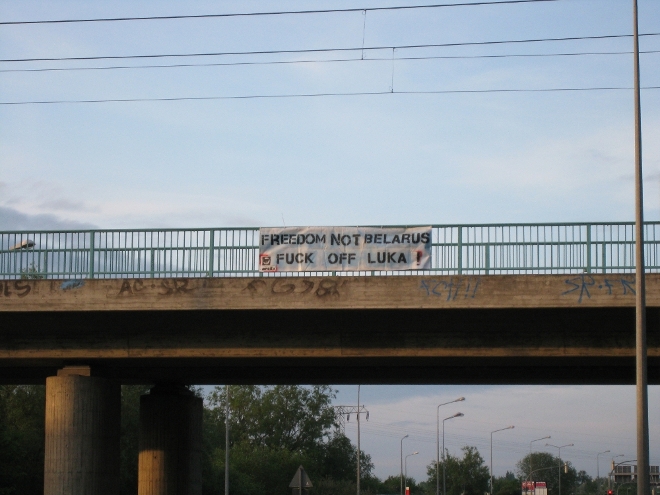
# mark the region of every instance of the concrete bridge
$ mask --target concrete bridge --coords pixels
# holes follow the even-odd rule
[[[613,225],[587,224],[535,228],[551,234],[520,239],[503,236],[505,226],[467,226],[434,228],[434,269],[407,275],[366,273],[344,276],[331,273],[264,277],[254,271],[254,246],[242,231],[238,245],[228,243],[226,231],[204,231],[203,242],[192,242],[194,235],[185,231],[183,248],[170,230],[166,242],[154,242],[154,232],[141,231],[128,246],[129,233],[105,232],[59,233],[0,233],[0,309],[3,313],[0,337],[0,380],[5,383],[47,383],[46,493],[115,494],[118,468],[119,383],[148,383],[157,385],[141,402],[139,494],[201,493],[199,454],[201,435],[201,402],[186,392],[182,385],[212,383],[336,383],[625,384],[634,382],[634,280],[628,224]],[[649,272],[647,279],[649,383],[660,383],[660,278],[654,224],[650,224]],[[531,226],[513,229],[529,236]]]
[[[3,330],[0,340],[0,366],[4,383],[41,383],[63,366],[85,364],[102,375],[126,383],[149,383],[171,381],[185,384],[246,383],[538,383],[622,384],[634,382],[634,274],[570,274],[566,275],[414,276],[366,277],[192,278],[76,280],[0,280]],[[649,380],[660,384],[660,334],[658,330],[660,301],[660,274],[648,274]]]

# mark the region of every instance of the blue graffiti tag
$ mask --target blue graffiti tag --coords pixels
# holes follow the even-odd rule
[[[633,294],[631,295],[636,295],[635,289],[634,287],[635,283],[635,279],[631,280],[633,281],[628,281],[624,279],[621,279],[620,281],[622,285],[623,289],[623,294],[626,295],[629,291]]]
[[[468,279],[466,283],[462,278],[455,279],[453,278],[448,281],[432,279],[421,280],[420,289],[425,290],[427,296],[431,296],[442,297],[446,295],[446,301],[451,301],[456,300],[460,293],[463,293],[464,298],[468,298],[475,299],[480,282],[480,278],[477,278],[474,284]],[[464,292],[460,289],[464,288]]]
[[[82,287],[86,284],[84,280],[67,280],[60,285],[61,290],[68,290],[77,289]]]
[[[610,296],[616,293],[616,288],[620,285],[622,289],[622,295],[635,295],[635,280],[627,280],[623,278],[616,280],[605,278],[602,279],[602,283],[597,284],[592,276],[587,274],[582,275],[565,280],[565,284],[572,287],[568,290],[564,291],[562,295],[570,294],[579,291],[578,303],[582,302],[585,295],[589,300],[595,288],[605,291],[605,294]]]
[[[584,295],[586,294],[587,298],[591,298],[589,291],[589,287],[595,285],[595,282],[592,276],[588,275],[583,275],[565,280],[566,284],[573,286],[574,287],[562,293],[562,295],[566,295],[574,292],[578,290],[580,291],[578,301],[578,303],[581,303]]]

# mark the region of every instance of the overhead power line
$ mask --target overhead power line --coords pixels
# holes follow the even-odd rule
[[[71,104],[118,103],[155,102],[198,101],[221,100],[273,99],[328,97],[355,96],[401,95],[479,94],[492,93],[540,93],[563,92],[609,91],[632,90],[632,87],[587,87],[585,88],[552,88],[530,89],[495,89],[473,90],[443,90],[421,91],[383,91],[334,93],[330,92],[322,93],[310,93],[263,95],[208,96],[196,97],[135,98],[86,99],[82,100],[46,100],[34,101],[0,102],[3,106],[16,105]],[[660,89],[660,86],[648,86],[640,89],[649,90]]]
[[[383,58],[359,58],[325,59],[296,60],[278,61],[236,62],[197,63],[183,64],[126,65],[116,66],[74,67],[18,69],[0,69],[0,73],[17,72],[37,72],[70,71],[106,70],[127,69],[177,68],[206,67],[229,66],[281,65],[316,63],[366,62],[383,62],[419,60],[432,60],[441,59],[445,60],[460,59],[482,59],[555,57],[590,56],[631,55],[633,51],[618,51],[614,52],[575,52],[532,54],[471,55],[457,56],[431,56]],[[651,54],[660,53],[660,50],[640,51],[640,54]]]
[[[341,52],[414,49],[429,48],[442,48],[464,46],[475,46],[530,43],[612,39],[633,37],[627,33],[620,35],[580,36],[573,37],[539,38],[508,40],[499,40],[472,42],[462,42],[427,44],[390,46],[302,49],[245,51],[229,52],[207,52],[175,54],[115,55],[68,57],[51,57],[8,59],[0,59],[0,62],[31,62],[64,61],[106,60],[135,59],[173,58],[192,57],[229,56],[288,54]],[[659,36],[660,33],[645,33],[638,36]]]
[[[44,20],[26,21],[1,21],[0,25],[22,25],[45,24],[86,23],[136,21],[155,21],[189,19],[201,19],[243,17],[317,14],[365,12],[423,9],[429,9],[453,7],[480,6],[502,5],[555,2],[561,0],[500,0],[497,1],[461,2],[452,3],[402,6],[372,7],[355,8],[283,11],[234,13],[218,14],[180,15],[160,16],[145,16],[101,18]]]

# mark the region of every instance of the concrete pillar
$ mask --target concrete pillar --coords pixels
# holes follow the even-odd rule
[[[120,428],[120,385],[101,378],[90,376],[90,367],[65,367],[55,376],[46,379],[44,495],[115,495],[119,492]]]
[[[150,393],[141,397],[140,406],[139,458],[138,475],[138,495],[202,495],[201,459],[202,439],[202,419],[203,407],[202,400],[184,387],[159,385],[151,389]]]

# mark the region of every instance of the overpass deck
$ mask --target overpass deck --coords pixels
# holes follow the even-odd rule
[[[2,316],[0,339],[0,381],[7,383],[40,382],[66,365],[90,365],[95,372],[124,382],[253,383],[634,383],[634,232],[632,223],[590,224],[443,225],[433,226],[432,269],[418,272],[300,273],[295,276],[257,273],[257,229],[185,229],[126,231],[0,232],[0,309]],[[649,383],[660,383],[660,221],[646,224]]]
[[[64,365],[88,364],[104,375],[126,382],[178,381],[188,383],[634,383],[634,276],[630,274],[570,274],[560,275],[418,276],[360,277],[102,279],[98,280],[3,280],[1,286],[0,308],[3,312],[3,331],[0,337],[0,375],[5,382],[39,382]],[[649,383],[660,383],[660,274],[648,274],[648,345]]]

